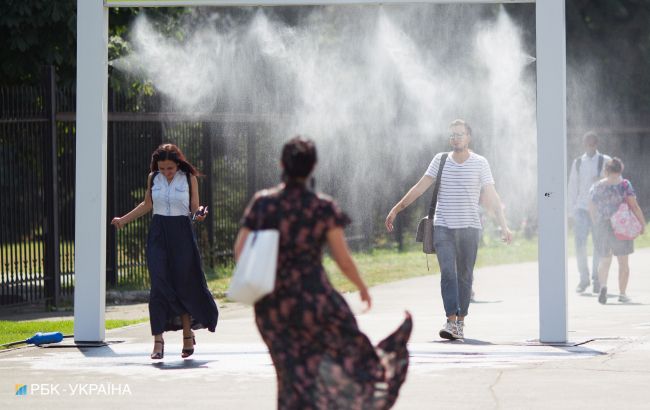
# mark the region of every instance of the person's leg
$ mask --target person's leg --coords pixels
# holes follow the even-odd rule
[[[458,330],[456,321],[459,309],[458,298],[458,282],[456,266],[456,230],[452,230],[444,227],[435,227],[434,232],[434,243],[441,274],[440,282],[444,308],[447,320],[444,326],[439,332],[440,337],[453,340],[458,338]]]
[[[601,256],[599,264],[599,282],[601,286],[598,299],[599,303],[604,304],[607,302],[607,284],[608,274],[610,267],[612,259],[611,254],[606,256]]]
[[[607,256],[600,257],[599,268],[599,281],[602,287],[607,287],[608,273],[611,265],[612,259],[611,255]]]
[[[456,268],[456,247],[455,243],[456,231],[444,227],[436,226],[434,230],[434,242],[437,258],[441,273],[441,291],[446,317],[451,320],[455,320],[459,310],[458,297],[458,280]]]
[[[459,230],[459,237],[457,243],[457,257],[456,262],[458,275],[459,291],[459,314],[457,320],[457,334],[459,338],[464,338],[464,320],[468,313],[469,304],[472,297],[473,271],[476,259],[479,241],[479,236],[480,230],[472,228]]]
[[[597,293],[600,291],[599,270],[599,264],[600,260],[598,250],[598,231],[595,226],[589,218],[590,229],[592,234],[592,243],[593,247],[592,250],[593,254],[592,259],[592,280],[593,286],[592,293]]]
[[[151,359],[162,359],[164,356],[164,342],[162,333],[154,335],[154,345],[151,356]]]
[[[188,357],[193,354],[195,341],[194,335],[191,329],[191,322],[189,314],[186,313],[181,315],[181,319],[183,328],[183,340],[182,357],[184,358]]]
[[[622,256],[617,256],[618,262],[619,278],[618,276],[619,288],[619,296],[626,296],[626,290],[628,285],[630,272],[628,255],[620,255]]]
[[[589,268],[587,258],[587,240],[590,230],[591,223],[589,215],[586,210],[576,210],[574,216],[575,225],[574,226],[575,244],[577,265],[580,277],[580,281],[576,290],[580,292],[584,291],[589,284]]]
[[[459,317],[464,318],[468,313],[472,289],[473,277],[473,271],[476,260],[479,240],[479,229],[467,228],[459,230],[456,252],[457,252],[456,261],[458,280],[459,308]]]

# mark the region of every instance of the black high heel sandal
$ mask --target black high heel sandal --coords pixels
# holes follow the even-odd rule
[[[155,341],[154,344],[160,343],[161,345],[161,352],[156,352],[152,353],[150,357],[152,360],[156,360],[163,359],[164,357],[164,341]]]
[[[186,358],[190,356],[194,353],[194,348],[185,349],[185,347],[182,351],[181,357],[184,358]],[[184,340],[192,339],[193,343],[193,345],[196,345],[195,336],[193,333],[191,336],[183,337]]]

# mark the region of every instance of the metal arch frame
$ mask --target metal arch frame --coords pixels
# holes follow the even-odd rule
[[[232,6],[294,6],[317,5],[360,5],[364,4],[373,5],[400,4],[421,4],[432,3],[443,4],[466,3],[482,4],[491,3],[535,3],[535,0],[429,0],[387,0],[382,1],[374,0],[263,0],[259,1],[249,0],[153,0],[149,1],[145,0],[104,0],[104,7],[178,7],[193,6],[217,6],[221,7]]]
[[[108,7],[232,6],[329,5],[358,4],[378,5],[420,3],[536,3],[533,0],[306,0],[104,0],[77,0],[77,87],[76,188],[74,332],[76,341],[101,342],[105,337],[105,256],[106,234],[107,120],[107,75]],[[537,77],[538,202],[539,248],[539,340],[546,343],[567,343],[567,260],[566,243],[567,233],[566,204],[567,188],[565,174],[567,161],[566,144],[566,55],[565,0],[545,0],[536,2]]]

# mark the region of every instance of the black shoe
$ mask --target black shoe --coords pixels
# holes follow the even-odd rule
[[[155,341],[154,344],[161,344],[161,351],[152,353],[150,357],[153,360],[159,360],[164,358],[164,341]]]
[[[584,283],[582,282],[577,286],[576,291],[578,293],[582,293],[586,290],[589,285],[589,282]]]
[[[185,347],[182,351],[181,357],[184,358],[186,358],[190,356],[194,353],[194,348],[185,349]],[[195,338],[195,336],[193,335],[182,338],[185,340],[188,339],[192,339],[193,343],[193,345],[196,345]]]
[[[602,304],[606,304],[607,302],[607,287],[601,287],[598,299],[598,302]]]

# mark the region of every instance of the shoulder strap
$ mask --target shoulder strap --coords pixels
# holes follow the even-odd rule
[[[598,176],[599,178],[602,173],[602,171],[604,162],[604,158],[603,154],[599,154],[598,161],[597,172],[598,170]]]
[[[437,199],[440,185],[441,181],[442,171],[448,157],[448,153],[444,153],[441,157],[435,185],[431,202],[429,209],[428,218],[432,219],[435,213],[437,203]]]

